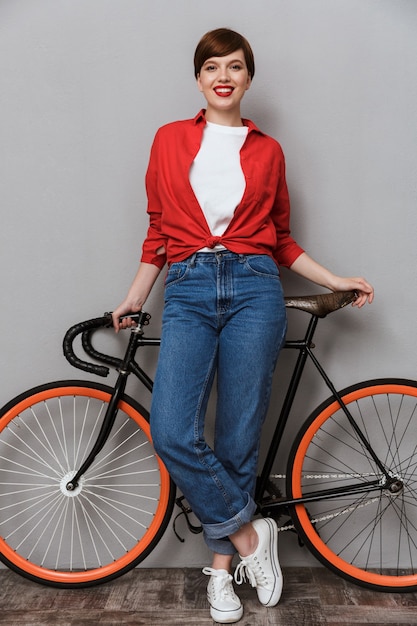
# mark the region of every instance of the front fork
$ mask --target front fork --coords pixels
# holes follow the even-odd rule
[[[128,377],[131,372],[130,368],[130,364],[134,359],[143,331],[142,325],[139,321],[137,328],[132,329],[125,356],[119,369],[119,374],[97,438],[93,446],[86,459],[70,481],[66,485],[67,491],[74,491],[78,486],[79,481],[81,477],[89,468],[106,443],[117,416],[119,402],[123,396],[126,388]]]

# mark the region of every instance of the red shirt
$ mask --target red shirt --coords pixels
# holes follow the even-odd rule
[[[146,178],[146,187],[148,198],[149,229],[143,245],[142,261],[162,268],[166,262],[171,263],[183,260],[200,249],[221,244],[231,251],[240,254],[267,254],[273,257],[278,264],[289,267],[303,251],[289,234],[290,205],[285,176],[285,162],[282,150],[277,141],[261,132],[251,120],[243,120],[244,125],[248,127],[248,134],[240,153],[242,170],[246,181],[245,192],[228,227],[221,237],[213,237],[189,181],[190,168],[200,148],[205,121],[203,109],[194,119],[178,121],[163,126],[157,132],[152,146]],[[157,254],[164,248],[166,253]]]

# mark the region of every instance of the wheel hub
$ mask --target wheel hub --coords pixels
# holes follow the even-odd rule
[[[388,490],[391,495],[398,495],[403,490],[404,486],[404,484],[402,480],[398,478],[395,478],[390,482],[388,486]]]
[[[80,478],[77,485],[71,490],[67,487],[68,483],[72,481],[72,480],[76,474],[76,471],[71,471],[66,474],[60,481],[60,487],[61,491],[65,496],[70,497],[74,497],[79,495],[82,490],[83,484],[83,477]]]

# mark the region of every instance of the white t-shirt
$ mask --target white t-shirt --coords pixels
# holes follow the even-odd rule
[[[241,200],[245,190],[246,184],[240,161],[240,152],[248,132],[248,127],[229,127],[207,122],[203,132],[202,144],[190,170],[190,182],[213,236],[220,236],[224,233],[230,222],[237,206]],[[213,251],[210,247],[201,251]],[[214,250],[224,247],[219,245]]]

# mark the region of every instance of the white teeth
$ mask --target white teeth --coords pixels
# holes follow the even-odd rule
[[[215,91],[219,93],[231,93],[232,91],[232,89],[230,88],[217,88]]]

